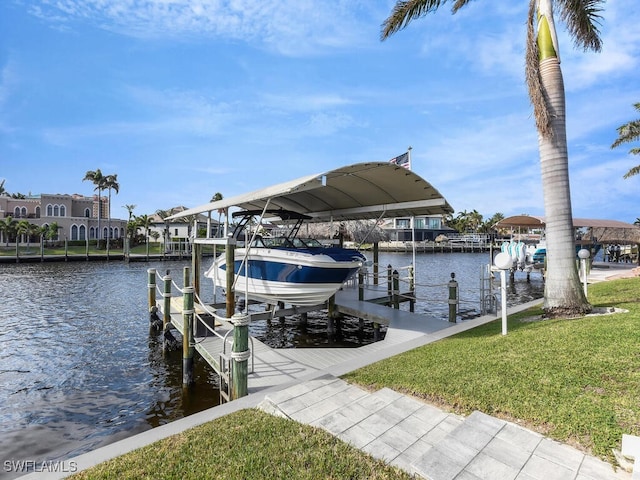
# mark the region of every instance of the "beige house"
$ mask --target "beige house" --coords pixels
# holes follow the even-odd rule
[[[55,223],[59,226],[58,235],[59,240],[81,241],[110,238],[115,239],[125,238],[127,220],[113,218],[109,219],[109,202],[107,197],[102,197],[99,202],[97,194],[90,197],[77,194],[42,194],[27,196],[23,198],[14,198],[4,195],[0,195],[0,221],[4,221],[8,216],[18,221],[26,220],[31,224],[42,227]],[[100,221],[97,217],[100,210]],[[4,236],[1,241],[6,242]]]

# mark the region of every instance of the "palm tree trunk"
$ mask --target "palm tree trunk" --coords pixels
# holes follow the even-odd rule
[[[544,310],[548,316],[579,315],[591,310],[580,283],[577,270],[575,243],[570,192],[566,135],[565,104],[564,85],[558,57],[549,57],[540,61],[540,74],[544,93],[550,114],[552,135],[539,135],[539,143],[546,224],[546,232],[548,267],[546,277]]]

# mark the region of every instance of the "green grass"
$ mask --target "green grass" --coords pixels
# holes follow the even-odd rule
[[[594,306],[616,306],[630,311],[606,316],[590,316],[567,320],[540,320],[541,309],[534,309],[509,317],[509,333],[502,337],[500,320],[368,366],[344,376],[346,380],[374,389],[386,387],[422,398],[446,410],[466,414],[476,410],[510,420],[613,462],[612,449],[619,449],[623,433],[640,435],[640,277],[596,284],[589,287],[589,299]],[[388,467],[321,430],[265,414],[257,410],[243,410],[179,434],[95,467],[74,477],[86,479],[155,478],[297,478],[410,478],[398,470]]]
[[[640,434],[640,298],[640,278],[601,283],[590,286],[590,301],[595,306],[616,306],[630,311],[613,315],[591,316],[568,320],[540,320],[541,310],[531,310],[509,317],[509,332],[503,338],[499,321],[466,332],[366,367],[345,376],[347,380],[374,389],[386,387],[422,398],[449,410],[464,414],[479,410],[491,415],[516,421],[560,441],[574,445],[611,461],[613,448],[619,448],[622,433]]]
[[[176,479],[180,480],[219,479],[337,479],[410,479],[410,475],[376,460],[319,429],[269,415],[256,409],[239,411],[186,431],[74,475],[72,479]]]

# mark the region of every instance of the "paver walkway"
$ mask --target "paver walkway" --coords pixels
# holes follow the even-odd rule
[[[322,428],[355,447],[421,478],[433,480],[568,480],[608,480],[631,479],[631,474],[620,470],[616,471],[609,464],[569,446],[552,440],[515,424],[478,412],[465,417],[444,412],[435,407],[387,388],[371,393],[330,375],[326,375],[267,395],[259,407],[268,412]]]

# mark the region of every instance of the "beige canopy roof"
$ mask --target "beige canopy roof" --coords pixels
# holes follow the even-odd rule
[[[167,220],[233,207],[245,210],[262,209],[268,204],[268,208],[290,210],[309,215],[314,222],[353,220],[386,217],[415,216],[453,213],[453,209],[435,188],[415,173],[404,168],[387,162],[369,162],[350,165],[323,173],[311,175],[248,193],[189,209],[167,218]]]
[[[590,239],[602,242],[623,242],[640,243],[640,226],[616,220],[573,218],[573,224],[575,228],[585,228],[589,229],[588,233],[582,239]],[[505,218],[495,224],[495,228],[514,227],[537,228],[544,228],[545,224],[545,216],[539,216],[519,215]]]

